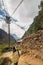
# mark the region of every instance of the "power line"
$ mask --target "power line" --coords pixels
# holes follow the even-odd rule
[[[15,9],[12,14],[13,16],[14,14],[21,4],[22,4],[23,0],[22,0]]]

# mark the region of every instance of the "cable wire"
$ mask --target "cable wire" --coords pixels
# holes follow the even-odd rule
[[[22,3],[24,1],[22,0],[15,9],[12,14],[12,17],[16,11]]]

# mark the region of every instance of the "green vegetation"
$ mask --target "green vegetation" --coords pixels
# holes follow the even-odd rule
[[[29,31],[31,33],[35,32],[39,30],[43,29],[43,1],[41,1],[40,6],[39,5],[40,10],[38,14],[34,19],[34,21],[32,25],[30,26]]]
[[[1,63],[4,58],[2,57],[5,52],[11,51],[14,46],[14,42],[13,45],[11,42],[10,47],[10,49],[8,45],[9,44],[3,44],[5,43],[1,44],[0,45],[0,61]],[[19,52],[15,52],[14,54],[13,52],[13,56],[12,60],[14,63],[18,61],[19,58],[18,53]]]
[[[41,11],[39,11],[37,16],[35,16],[34,21],[31,25],[27,32],[25,33],[23,37],[25,37],[32,33],[39,31],[37,30],[42,30],[43,28],[43,1],[40,2],[39,10]]]
[[[12,50],[12,48],[14,45],[14,43],[12,43],[11,42],[10,47],[11,48],[7,49],[9,47],[8,44],[3,43],[1,44],[0,45],[0,55],[5,52]]]

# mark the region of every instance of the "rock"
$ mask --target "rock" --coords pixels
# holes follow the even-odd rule
[[[16,46],[22,50],[23,51],[28,52],[29,49],[35,49],[39,51],[41,51],[42,48],[43,50],[43,30],[40,30],[35,33],[31,34],[27,37],[24,38],[22,42],[19,43],[19,46],[17,42],[16,45]]]
[[[27,54],[23,54],[25,55],[22,55],[19,59],[18,65],[43,65],[43,61],[39,60],[41,59],[34,58],[34,57]]]
[[[1,64],[2,65],[11,65],[12,64],[12,60],[8,57],[4,58]]]

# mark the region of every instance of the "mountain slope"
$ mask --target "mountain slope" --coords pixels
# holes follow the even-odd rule
[[[40,9],[40,11],[39,11],[37,16],[35,16],[34,21],[30,27],[24,35],[24,37],[28,36],[29,34],[39,31],[37,30],[42,30],[43,28],[43,2],[42,0],[39,7]]]
[[[40,30],[36,32],[31,34],[27,37],[23,39],[23,41],[16,44],[16,47],[21,49],[21,55],[19,59],[18,65],[23,65],[21,64],[26,65],[43,65],[43,30]]]
[[[37,31],[36,33],[33,33],[28,36],[29,36],[23,39],[23,41],[16,44],[16,47],[21,49],[21,52],[22,54],[29,53],[29,54],[32,54],[33,53],[34,56],[34,52],[37,55],[37,52],[41,54],[38,54],[38,57],[43,60],[43,30],[39,30],[39,31]],[[36,52],[36,51],[38,51]]]
[[[9,36],[4,30],[0,29],[0,43],[8,43],[8,39],[9,41],[8,36]],[[17,41],[13,38],[14,37],[10,35],[10,41],[11,43],[15,43]]]

